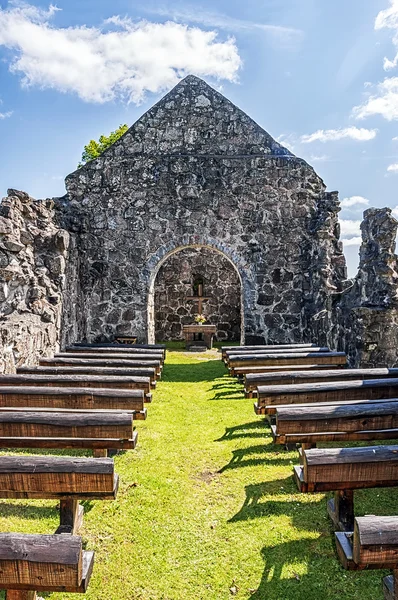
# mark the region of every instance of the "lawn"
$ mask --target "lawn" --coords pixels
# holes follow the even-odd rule
[[[249,600],[377,600],[382,598],[381,580],[384,572],[346,572],[340,567],[335,555],[331,526],[327,517],[325,495],[298,495],[291,476],[293,464],[297,463],[297,453],[285,451],[272,445],[269,430],[261,419],[254,415],[252,401],[244,399],[241,386],[228,376],[217,351],[189,354],[175,349],[168,352],[163,378],[158,384],[146,421],[137,423],[139,438],[137,449],[117,456],[115,460],[121,483],[117,501],[85,502],[86,514],[82,534],[86,547],[96,551],[96,563],[88,592],[84,597],[88,600],[205,600],[234,598]],[[1,501],[0,506],[0,531],[51,533],[57,528],[58,516],[53,501]],[[366,490],[357,493],[356,514],[397,514],[396,490]],[[80,596],[58,593],[50,596],[54,600]]]

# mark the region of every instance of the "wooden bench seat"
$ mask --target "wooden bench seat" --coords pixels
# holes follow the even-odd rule
[[[353,570],[374,569],[393,569],[393,575],[384,578],[383,585],[384,596],[385,600],[397,600],[398,596],[398,517],[392,516],[372,516],[359,517],[355,518],[354,530],[350,532],[336,532],[335,537],[337,554],[341,563],[345,569]]]
[[[94,553],[82,550],[82,540],[79,536],[63,535],[39,535],[8,533],[0,533],[0,589],[10,590],[6,596],[6,600],[35,600],[36,596],[35,591],[85,593],[92,573],[94,558]],[[20,590],[30,591],[30,594],[17,593]]]
[[[123,389],[130,390],[134,389],[144,391],[144,402],[151,402],[152,398],[150,377],[123,377],[92,375],[68,374],[64,375],[48,374],[14,374],[8,375],[0,374],[0,387],[9,386],[14,386],[18,387],[23,386],[28,387],[32,386],[47,387],[67,387],[72,388],[81,387],[88,388]]]
[[[146,413],[144,406],[144,392],[140,390],[123,390],[100,388],[84,388],[25,386],[14,387],[10,386],[2,386],[0,390],[0,407],[43,408],[92,410],[125,410],[135,413],[135,419],[146,419]]]
[[[117,356],[120,356],[132,354],[145,357],[149,355],[159,357],[159,360],[163,363],[165,359],[165,352],[160,349],[136,349],[133,347],[126,348],[121,345],[114,347],[93,347],[71,346],[67,346],[63,354],[67,353],[68,354],[95,354],[100,355],[109,354]]]
[[[304,343],[300,344],[290,344],[268,345],[259,345],[237,346],[221,346],[222,359],[225,360],[226,356],[226,352],[231,351],[236,351],[239,353],[256,351],[257,349],[262,350],[276,350],[291,349],[293,348],[298,350],[303,349],[318,347],[318,344]]]
[[[268,373],[279,373],[290,372],[291,370],[308,372],[324,370],[329,372],[332,370],[341,370],[341,365],[317,364],[314,361],[314,364],[305,364],[285,365],[261,366],[256,366],[234,367],[234,375],[240,379],[243,379],[250,375],[262,375]]]
[[[342,402],[356,400],[374,400],[394,398],[398,396],[398,378],[391,378],[389,379],[379,379],[309,383],[293,385],[258,386],[257,391],[257,402],[255,406],[255,410],[257,414],[271,414],[272,408],[278,405]]]
[[[298,488],[302,493],[335,491],[334,499],[329,501],[328,506],[329,513],[337,529],[344,530],[352,530],[354,523],[354,490],[366,488],[383,487],[398,487],[398,446],[387,446],[380,446],[345,448],[311,449],[304,449],[301,454],[302,465],[294,467],[294,475]]]
[[[82,375],[107,376],[114,376],[119,378],[124,377],[128,377],[132,378],[139,377],[148,377],[151,383],[151,387],[156,387],[156,383],[157,377],[155,368],[132,368],[128,369],[117,367],[101,367],[87,365],[89,366],[66,366],[62,367],[50,366],[25,366],[17,368],[17,374],[52,375]]]
[[[129,360],[116,358],[114,359],[95,359],[83,358],[63,357],[61,358],[44,358],[40,359],[39,364],[41,366],[77,366],[88,367],[92,366],[103,367],[112,367],[110,368],[121,367],[126,369],[133,368],[144,368],[151,367],[155,368],[157,377],[160,377],[162,368],[159,360],[150,360],[146,361],[138,360]]]
[[[275,371],[271,371],[259,373],[246,374],[244,384],[246,397],[251,398],[257,396],[257,386],[292,385],[340,381],[398,378],[398,368],[380,368],[358,369],[334,369],[330,370],[326,369],[302,371],[304,370],[290,370],[287,368],[285,372]]]
[[[279,349],[279,348],[271,350],[264,347],[262,348],[260,347],[255,350],[242,351],[230,350],[225,351],[225,363],[228,365],[231,357],[234,356],[248,356],[246,357],[254,356],[274,354],[278,355],[283,354],[295,354],[299,352],[299,350],[296,348]],[[305,348],[301,349],[300,348],[300,352],[305,351],[313,353],[326,353],[331,351],[328,347],[318,347]]]
[[[83,516],[83,508],[78,501],[82,499],[116,499],[119,479],[114,470],[114,461],[109,458],[89,458],[38,456],[0,456],[0,498],[13,499],[56,499],[60,501],[60,525],[56,533],[69,533],[76,534],[81,525]]]
[[[145,362],[158,361],[163,365],[163,355],[159,353],[144,354],[132,353],[109,352],[105,353],[97,352],[73,352],[59,352],[54,354],[54,358],[75,358],[91,360],[93,359],[106,360],[137,360]]]
[[[85,342],[76,342],[67,347],[100,348],[105,348],[116,349],[120,348],[130,350],[143,350],[141,349],[162,351],[166,355],[167,350],[165,344],[123,344],[116,342],[99,342],[95,343]]]
[[[274,443],[281,444],[301,443],[306,444],[316,444],[320,442],[362,441],[373,440],[395,440],[398,436],[398,403],[397,399],[374,401],[355,401],[348,403],[317,405],[276,406],[276,425],[271,426]]]
[[[280,354],[232,355],[229,360],[229,371],[232,376],[236,374],[235,369],[241,367],[240,373],[244,374],[252,372],[251,367],[283,366],[286,365],[292,366],[297,365],[309,365],[318,364],[337,365],[341,366],[346,364],[346,357],[345,353],[338,353],[330,352],[320,353],[302,353]]]
[[[134,416],[131,412],[68,410],[45,410],[7,409],[1,408],[0,413],[0,448],[33,448],[82,449],[86,448],[95,451],[95,456],[104,456],[107,449],[117,449],[121,450],[135,448],[137,440],[137,432],[133,430],[133,420]]]

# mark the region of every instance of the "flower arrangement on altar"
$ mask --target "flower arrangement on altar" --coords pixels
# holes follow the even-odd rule
[[[194,319],[197,324],[201,325],[205,324],[207,320],[205,316],[202,314],[197,314]]]

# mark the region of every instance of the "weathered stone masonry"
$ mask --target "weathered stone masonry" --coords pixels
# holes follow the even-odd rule
[[[360,270],[355,280],[347,280],[338,220],[339,204],[337,192],[328,192],[312,167],[286,150],[232,103],[197,77],[189,76],[137,121],[121,139],[97,159],[66,177],[67,196],[57,199],[36,202],[23,193],[11,190],[1,206],[0,255],[0,342],[4,350],[0,370],[12,370],[17,362],[37,360],[38,355],[52,352],[59,346],[80,339],[94,340],[110,339],[116,334],[134,334],[141,340],[154,341],[155,334],[173,337],[173,331],[162,323],[167,311],[181,314],[169,322],[182,323],[181,287],[178,298],[166,298],[164,274],[181,269],[186,258],[198,252],[213,257],[201,262],[209,271],[201,274],[209,281],[220,279],[225,263],[235,275],[243,301],[242,324],[245,342],[274,343],[314,340],[348,350],[353,364],[391,364],[396,362],[397,333],[396,264],[394,245],[396,223],[388,209],[365,212]],[[214,320],[218,311],[226,316],[223,297],[212,307]],[[231,316],[229,332],[236,329]]]

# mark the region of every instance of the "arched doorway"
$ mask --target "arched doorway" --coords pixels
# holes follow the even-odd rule
[[[152,343],[156,341],[178,340],[183,339],[182,330],[183,325],[193,323],[198,311],[198,301],[190,298],[203,297],[202,312],[209,323],[217,326],[217,341],[242,341],[244,334],[243,290],[240,273],[230,258],[218,249],[204,245],[190,245],[177,248],[167,253],[158,263],[151,274],[148,302],[148,340]]]

